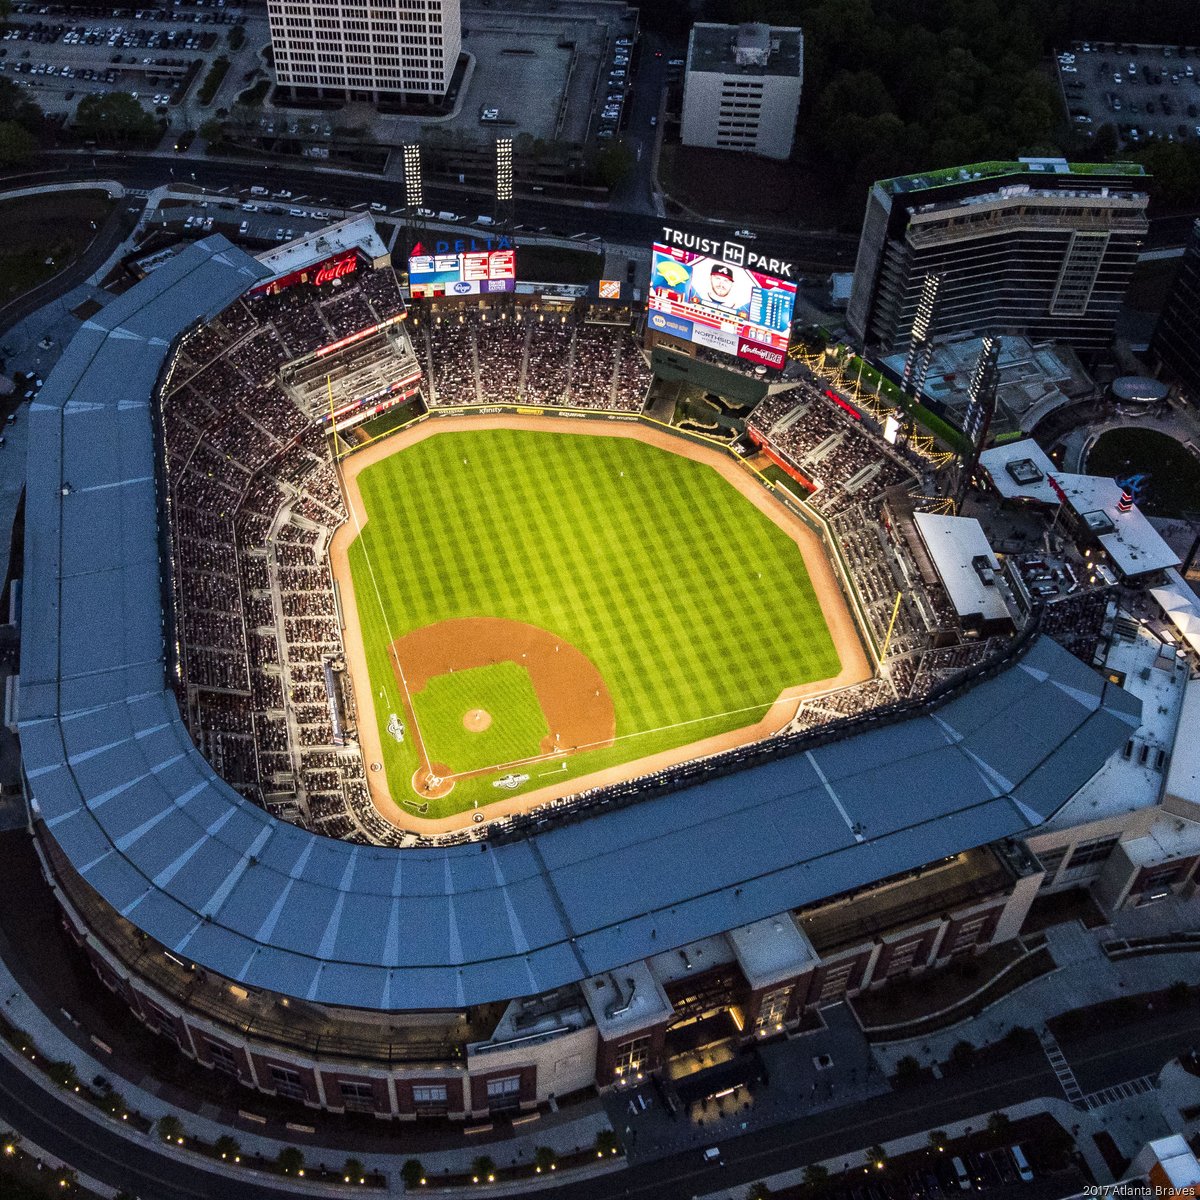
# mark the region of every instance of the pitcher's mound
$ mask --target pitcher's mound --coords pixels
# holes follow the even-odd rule
[[[482,732],[488,729],[492,723],[492,715],[485,710],[479,708],[470,710],[463,715],[462,721],[464,728],[470,732]]]

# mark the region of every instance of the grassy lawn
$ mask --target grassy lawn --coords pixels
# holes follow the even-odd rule
[[[518,278],[557,283],[589,283],[600,278],[604,260],[603,255],[587,251],[567,249],[562,247],[521,244],[516,249]]]
[[[692,147],[670,142],[663,145],[660,161],[660,177],[666,191],[679,202],[704,213],[753,224],[754,218],[776,221],[790,219],[823,228],[861,223],[861,208],[848,215],[835,190],[828,188],[827,178],[804,163],[771,160],[732,151]]]
[[[1147,513],[1158,516],[1181,516],[1188,512],[1200,512],[1200,463],[1174,439],[1153,429],[1134,426],[1128,428],[1111,430],[1101,435],[1088,453],[1086,467],[1089,474],[1122,478],[1140,474],[1147,476],[1136,496],[1137,504]]]
[[[18,198],[0,203],[0,305],[22,295],[67,267],[84,251],[94,236],[93,221],[98,228],[107,217],[113,205],[104,192],[67,191],[55,194]]]
[[[616,744],[545,763],[544,770],[565,779],[754,723],[784,687],[834,676],[841,667],[800,553],[794,542],[710,467],[629,439],[518,430],[482,430],[439,434],[365,469],[358,478],[369,521],[349,552],[375,704],[382,731],[391,711],[402,711],[399,687],[386,652],[391,640],[444,619],[487,616],[533,624],[560,636],[588,657],[601,674],[614,703]],[[415,799],[410,779],[420,763],[411,736],[400,743],[382,732],[384,763],[396,802]],[[429,816],[438,817],[498,798],[490,775],[458,781],[450,796],[430,802]],[[454,690],[438,728],[461,724],[465,696]],[[431,721],[437,720],[432,701],[421,706]]]
[[[493,664],[434,677],[412,700],[431,760],[447,764],[455,772],[467,771],[537,755],[548,729],[527,670],[512,661]],[[463,724],[463,715],[475,709],[483,709],[493,718],[489,729],[471,732]]]

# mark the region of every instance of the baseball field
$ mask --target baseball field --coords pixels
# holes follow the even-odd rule
[[[402,447],[358,466],[348,484],[354,513],[347,555],[351,584],[348,653],[357,627],[369,680],[355,686],[364,754],[377,807],[383,791],[404,816],[434,820],[531,793],[754,725],[786,694],[799,694],[846,671],[826,621],[831,598],[817,595],[798,541],[710,464],[634,437],[562,432],[503,424],[474,428],[467,423],[422,430]]]

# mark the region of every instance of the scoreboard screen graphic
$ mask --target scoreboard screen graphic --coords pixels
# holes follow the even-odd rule
[[[796,295],[796,283],[715,258],[654,243],[649,299],[650,327],[713,349],[772,366],[782,366],[787,350]]]
[[[416,256],[409,259],[409,283],[411,295],[417,297],[493,294],[513,291],[515,286],[515,250],[499,249]]]

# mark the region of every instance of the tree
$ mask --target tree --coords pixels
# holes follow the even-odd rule
[[[877,1144],[868,1148],[865,1152],[869,1165],[881,1170],[887,1165],[887,1155],[882,1145]]]
[[[807,1188],[814,1191],[822,1189],[829,1180],[829,1170],[821,1163],[808,1164],[804,1169],[804,1183]]]
[[[7,79],[2,79],[0,83],[0,121],[14,121],[30,132],[36,134],[42,126],[43,115],[41,110],[18,85]]]
[[[936,1151],[943,1152],[949,1140],[946,1131],[941,1129],[936,1129],[928,1132],[928,1141],[931,1148]]]
[[[957,1069],[967,1069],[973,1064],[976,1056],[976,1048],[969,1042],[961,1039],[951,1048],[950,1061]]]
[[[101,143],[123,145],[147,140],[158,132],[158,126],[153,117],[128,93],[98,93],[84,97],[76,109],[75,126],[82,137],[94,139]]]
[[[343,1177],[345,1182],[361,1182],[365,1179],[366,1173],[366,1169],[363,1163],[355,1157],[348,1157],[343,1167]]]
[[[594,1146],[598,1154],[607,1155],[615,1154],[619,1148],[619,1143],[615,1132],[611,1129],[602,1129],[596,1133]]]
[[[65,1088],[72,1088],[78,1086],[78,1079],[74,1065],[66,1061],[52,1061],[46,1064],[46,1072],[52,1081]]]
[[[610,189],[616,187],[628,177],[634,166],[634,157],[626,143],[613,139],[595,157],[595,169],[600,182]]]
[[[496,1164],[488,1155],[480,1155],[473,1160],[472,1167],[472,1174],[476,1182],[493,1182]]]
[[[276,1163],[284,1174],[298,1174],[304,1169],[304,1155],[298,1147],[287,1146],[282,1149],[276,1159]]]
[[[556,1163],[556,1154],[552,1148],[545,1146],[535,1148],[534,1163],[539,1172],[544,1172],[552,1170]]]
[[[202,123],[199,128],[199,135],[210,148],[220,146],[225,140],[225,128],[223,122],[218,119],[210,118]]]
[[[921,1076],[921,1070],[918,1060],[910,1055],[905,1055],[897,1061],[895,1071],[895,1081],[898,1086],[910,1086],[918,1082]]]
[[[31,160],[36,150],[36,144],[33,137],[25,128],[13,121],[2,121],[0,125],[0,167],[17,166],[23,165]]]
[[[160,1139],[165,1142],[177,1142],[185,1136],[180,1120],[172,1114],[166,1114],[158,1119],[156,1123],[156,1130]]]
[[[406,1189],[413,1190],[420,1186],[425,1178],[425,1170],[421,1162],[416,1159],[407,1159],[401,1169],[401,1177]]]
[[[214,1150],[224,1159],[234,1159],[239,1155],[240,1151],[239,1143],[231,1135],[225,1134],[218,1137],[214,1143]]]
[[[997,1111],[989,1115],[987,1122],[987,1130],[989,1134],[998,1139],[1006,1137],[1012,1125],[1010,1117],[1005,1112]]]
[[[245,42],[245,27],[239,24],[231,27],[228,34],[228,43],[231,50],[236,51],[242,48]]]
[[[772,1193],[768,1185],[763,1181],[756,1181],[749,1189],[746,1195],[746,1200],[770,1200]]]

